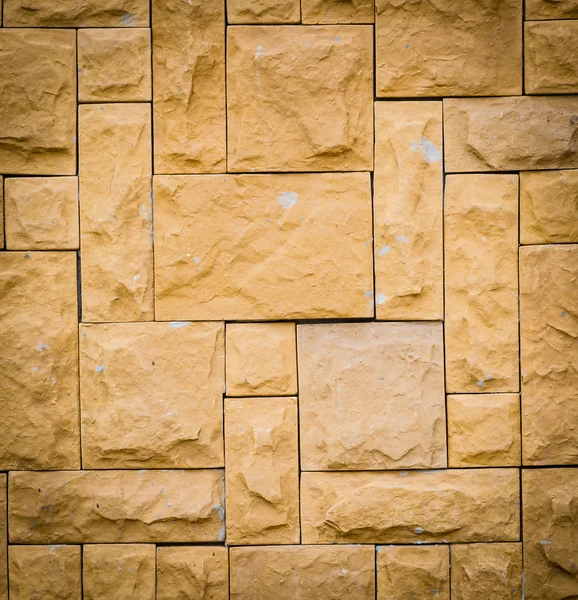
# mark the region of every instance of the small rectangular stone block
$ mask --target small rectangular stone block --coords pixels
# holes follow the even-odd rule
[[[8,600],[8,575],[7,566],[8,563],[7,528],[7,474],[3,473],[0,476],[0,600]]]
[[[301,18],[301,9],[299,0],[226,0],[227,8],[227,23],[232,24],[264,24],[299,23]]]
[[[374,0],[350,0],[346,1],[338,0],[302,0],[301,4],[302,22],[304,24],[374,24]]]
[[[565,19],[578,19],[578,0],[525,0],[525,18],[528,20],[542,20]]]

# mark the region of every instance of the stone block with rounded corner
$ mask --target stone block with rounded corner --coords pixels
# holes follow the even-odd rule
[[[243,24],[292,24],[299,23],[301,19],[301,8],[299,0],[226,0],[227,12],[227,22],[232,25]]]

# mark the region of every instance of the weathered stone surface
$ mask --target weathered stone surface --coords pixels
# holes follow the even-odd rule
[[[3,249],[5,245],[5,239],[4,230],[5,226],[4,221],[4,181],[2,176],[0,174],[0,249]]]
[[[155,600],[155,546],[146,544],[108,544],[104,545],[84,545],[83,550],[83,600],[114,600],[122,598],[137,600]]]
[[[578,135],[578,96],[557,97],[543,96],[544,97],[444,99],[444,140],[446,172],[497,171],[578,168],[578,145],[575,140]]]
[[[309,598],[317,597],[321,593],[325,600],[373,600],[375,596],[374,574],[375,570],[374,548],[370,546],[336,546],[332,547],[308,546],[278,546],[274,547],[233,548],[230,551],[231,587],[231,600],[245,600],[249,598],[258,598],[262,600]]]
[[[519,471],[515,469],[469,469],[404,472],[303,473],[301,477],[301,508],[302,540],[303,544],[330,543],[408,543],[498,541],[518,541],[519,534]]]
[[[448,443],[448,464],[450,468],[500,466],[518,466],[521,462],[520,399],[519,394],[462,394],[447,396]]]
[[[522,477],[524,553],[525,598],[529,600],[565,600],[578,596],[578,514],[576,510],[578,503],[578,468],[573,468],[523,470]]]
[[[224,540],[223,470],[105,471],[86,471],[33,472],[12,472],[9,478],[9,526],[10,538],[13,543],[42,543],[177,542],[214,542]]]
[[[329,24],[374,23],[374,0],[302,0],[301,4],[302,20],[303,24]]]
[[[41,31],[0,29],[0,173],[12,174],[74,175],[76,171],[76,48],[74,31]]]
[[[522,388],[522,409],[523,463],[533,465],[562,464],[578,464],[578,245],[557,245],[526,247],[520,248],[520,317]]]
[[[6,178],[5,189],[6,247],[11,250],[62,250],[79,248],[79,194],[77,177],[30,177],[26,178]]]
[[[78,32],[78,93],[80,102],[100,101],[105,102],[131,102],[151,100],[151,42],[150,29],[86,29]]]
[[[447,176],[444,205],[445,299],[445,345],[447,392],[519,392],[518,288],[518,175],[467,174]]]
[[[359,25],[312,27],[300,26],[230,27],[227,36],[228,169],[233,172],[258,171],[368,171],[373,169],[373,120],[372,112],[373,90],[373,54],[372,27]]]
[[[111,104],[105,105],[84,105],[79,107],[80,165],[80,229],[81,235],[82,317],[84,321],[136,321],[153,319],[153,267],[151,178],[152,174],[151,153],[150,104]]]
[[[442,329],[440,323],[341,323],[341,324],[298,325],[298,357],[301,466],[304,470],[338,470],[446,467],[445,403],[443,365]]]
[[[228,396],[262,396],[289,395],[297,393],[296,331],[294,323],[265,323],[237,324],[233,323],[226,326],[226,388]]]
[[[442,102],[376,102],[375,107],[375,136],[374,215],[374,243],[376,290],[376,319],[391,320],[427,320],[442,319],[443,311],[442,169]]]
[[[569,19],[578,18],[578,0],[525,0],[525,18],[529,20]]]
[[[299,0],[227,0],[227,20],[229,24],[250,24],[299,23],[301,18],[301,9]]]
[[[0,255],[0,394],[2,400],[2,418],[0,422],[0,469],[74,469],[80,467],[78,412],[78,354],[76,254],[71,252],[5,252]]]
[[[520,174],[520,243],[525,244],[541,244],[565,242],[578,242],[578,170],[563,170],[559,171],[544,171],[524,172]]]
[[[153,0],[153,88],[154,110],[154,173],[194,173],[226,171],[225,47],[224,2],[208,2],[204,0],[190,0],[186,2],[171,0]]]
[[[376,72],[378,97],[513,95],[522,94],[522,0],[427,0],[415,2],[376,0]]]
[[[0,476],[0,600],[8,600],[8,577],[7,566],[8,562],[7,553],[8,550],[7,545],[7,474],[2,473]]]
[[[459,544],[451,546],[451,594],[452,600],[472,600],[476,599],[493,600],[519,600],[523,597],[522,570],[522,545],[518,543],[504,543],[502,544]]]
[[[373,283],[371,236],[371,197],[369,175],[359,174],[316,174],[221,176],[177,176],[155,177],[155,256],[156,318],[160,320],[180,319],[217,320],[373,317]]]

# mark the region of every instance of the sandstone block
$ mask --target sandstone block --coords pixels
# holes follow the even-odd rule
[[[225,47],[225,31],[224,2],[208,2],[204,0],[191,0],[187,2],[176,2],[172,0],[152,0],[153,20],[153,89],[154,111],[154,173],[191,173],[224,172],[226,167]]]
[[[4,231],[5,227],[4,220],[4,181],[2,176],[0,176],[0,249],[3,249],[5,245],[5,238]]]
[[[578,147],[575,142],[578,131],[578,96],[556,97],[549,96],[538,97],[496,98],[444,99],[444,140],[446,172],[495,171],[561,169],[578,167]]]
[[[150,104],[113,104],[109,105],[85,105],[79,107],[80,165],[80,229],[81,237],[82,315],[83,321],[136,321],[153,319],[153,270],[151,177],[152,173],[151,152]]]
[[[446,467],[445,402],[444,387],[442,329],[440,323],[349,323],[349,324],[298,325],[298,356],[301,464],[302,470],[349,470]]]
[[[7,541],[7,474],[0,474],[0,600],[8,600],[8,573],[7,569],[8,559],[7,554],[8,550]]]
[[[372,27],[368,26],[345,25],[317,27],[294,26],[228,27],[227,49],[228,163],[228,171],[369,171],[373,169],[373,57]]]
[[[352,543],[416,543],[498,541],[517,541],[519,537],[519,471],[515,469],[468,469],[463,470],[414,471],[404,472],[303,473],[301,477],[301,510],[302,540],[303,544]]]
[[[76,56],[75,31],[41,31],[0,29],[0,134],[0,173],[11,174],[74,175],[76,171]],[[9,20],[9,7],[8,3],[5,19]]]
[[[227,21],[231,24],[254,24],[299,23],[301,19],[301,9],[299,0],[227,0]]]
[[[338,0],[302,0],[301,4],[302,20],[303,24],[329,24],[374,23],[374,0],[350,0],[346,1]]]
[[[371,197],[369,176],[365,174],[293,174],[289,175],[203,176],[155,176],[155,258],[156,318],[160,320],[176,319],[219,320],[373,317],[373,279],[371,241]]]
[[[445,343],[447,392],[519,392],[518,291],[518,175],[467,174],[447,176],[446,181],[444,209],[445,265]]]
[[[578,0],[557,0],[553,2],[550,0],[525,0],[525,18],[529,20],[571,19],[578,19]]]
[[[9,534],[12,543],[80,543],[165,542],[215,542],[224,540],[223,470],[105,471],[84,471],[23,472],[9,473]]]
[[[520,248],[520,317],[522,388],[522,411],[523,463],[531,465],[578,464],[578,359],[578,245],[557,245],[526,247]]]
[[[375,155],[376,159],[374,181],[374,245],[376,288],[376,317],[383,320],[427,320],[442,319],[443,311],[442,166],[442,102],[376,102],[375,107]]]

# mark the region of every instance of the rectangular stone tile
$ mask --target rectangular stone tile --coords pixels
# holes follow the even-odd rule
[[[78,330],[76,254],[72,252],[2,252],[0,256],[0,393],[2,399],[2,417],[0,421],[0,469],[75,469],[80,467],[80,442],[78,408]]]
[[[9,477],[9,534],[11,543],[27,543],[52,544],[56,543],[195,542],[215,542],[224,540],[223,470],[146,470],[94,471],[79,471],[37,472],[10,472]]]
[[[156,319],[231,320],[274,320],[278,319],[372,317],[373,313],[373,279],[371,237],[371,196],[369,174],[290,174],[284,175],[172,176],[154,177]]]
[[[553,2],[550,0],[525,0],[525,19],[530,20],[571,19],[578,19],[578,0],[557,0]]]
[[[451,470],[395,472],[303,473],[301,477],[301,508],[302,540],[303,544],[360,543],[378,544],[495,541],[518,541],[520,533],[519,512],[519,469],[463,469]]]
[[[520,249],[520,318],[522,389],[522,433],[523,463],[530,465],[558,465],[578,463],[578,323],[578,245],[557,245],[525,247]]]
[[[518,175],[467,174],[447,176],[446,182],[444,208],[445,298],[445,343],[447,392],[519,392],[518,291]]]
[[[341,0],[302,0],[301,4],[302,20],[302,24],[356,24],[365,23],[372,24],[374,21],[374,0],[351,0],[344,2]]]
[[[7,567],[8,559],[7,554],[8,550],[7,541],[7,474],[3,473],[0,476],[0,600],[8,600],[8,576]]]
[[[153,319],[153,262],[151,177],[152,179],[150,104],[108,104],[104,105],[83,105],[79,107],[80,219],[82,291],[82,321],[140,321]]]
[[[0,249],[3,249],[5,245],[5,236],[4,231],[5,227],[4,218],[4,181],[3,176],[0,175]]]
[[[376,292],[376,315],[378,320],[427,320],[442,319],[443,312],[442,167],[442,102],[376,102],[375,107],[374,241]]]
[[[222,172],[226,170],[225,50],[225,30],[224,1],[210,2],[203,0],[190,0],[186,2],[175,2],[171,0],[152,0],[154,132],[154,173],[197,173]]]
[[[268,24],[299,23],[301,19],[301,9],[299,0],[226,0],[227,10],[227,22],[230,24]]]

